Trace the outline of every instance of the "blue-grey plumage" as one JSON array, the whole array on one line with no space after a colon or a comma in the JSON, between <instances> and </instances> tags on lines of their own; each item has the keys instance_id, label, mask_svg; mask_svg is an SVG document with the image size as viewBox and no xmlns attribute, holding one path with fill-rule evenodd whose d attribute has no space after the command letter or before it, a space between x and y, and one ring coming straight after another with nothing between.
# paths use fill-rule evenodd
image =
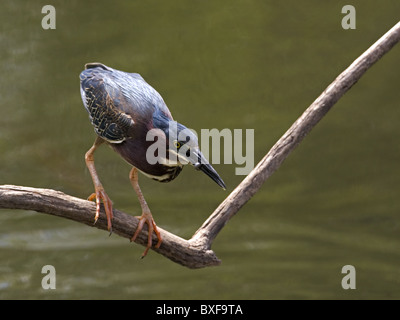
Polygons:
<instances>
[{"instance_id":1,"label":"blue-grey plumage","mask_svg":"<svg viewBox=\"0 0 400 320\"><path fill-rule=\"evenodd\" d=\"M162 239L138 184L137 170L158 181L167 182L176 178L185 164L189 164L202 171L212 179L220 186L225 189L225 184L218 174L200 151L196 135L181 124L174 121L169 110L160 94L153 88L137 73L128 73L111 68L99 63L90 63L85 65L85 70L80 73L81 91L82 99L90 120L98 137L93 145L85 155L85 160L93 181L95 192L88 198L96 201L96 207L95 222L98 218L100 213L100 202L103 201L107 218L108 228L111 232L112 220L113 216L111 200L105 192L96 171L94 164L94 153L98 146L106 142L129 163L133 166L129 176L142 208L142 214L137 228L132 238L134 242L143 227L144 223L148 223L148 241L146 249L142 256L146 255L152 244L152 232L156 233L158 240L156 248L161 245ZM150 161L148 157L148 150L156 141L165 149L165 155L159 149L156 162ZM147 136L152 133L152 140Z\"/></svg>"},{"instance_id":2,"label":"blue-grey plumage","mask_svg":"<svg viewBox=\"0 0 400 320\"><path fill-rule=\"evenodd\" d=\"M81 86L81 94L85 107L89 114L90 119L95 128L97 134L104 139L111 143L120 143L128 138L129 130L135 122L146 126L155 111L160 110L168 119L172 120L171 114L164 101L157 91L150 86L138 73L127 73L111 68L99 63L91 63L85 65L85 70L80 74ZM109 124L106 128L99 126L103 122ZM114 124L113 129L109 132L110 124ZM118 134L114 134L115 130Z\"/></svg>"},{"instance_id":3,"label":"blue-grey plumage","mask_svg":"<svg viewBox=\"0 0 400 320\"><path fill-rule=\"evenodd\" d=\"M162 117L166 121L174 121L171 114L160 94L153 88L137 73L127 73L111 68L99 63L92 63L86 65L80 76L81 82L81 96L90 119L98 136L110 143L113 149L118 153L129 163L155 180L166 182L175 178L182 171L182 165L166 166L161 163L150 164L146 159L146 152L152 141L147 141L146 136L149 130L154 129L153 118L157 120Z\"/></svg>"},{"instance_id":4,"label":"blue-grey plumage","mask_svg":"<svg viewBox=\"0 0 400 320\"><path fill-rule=\"evenodd\" d=\"M148 131L152 129L160 129L159 134L165 136L166 150L170 151L171 145L170 136L178 137L180 132L188 128L174 121L168 108L160 94L152 87L137 73L128 73L111 68L99 63L85 64L85 70L80 74L81 88L81 94L84 105L89 114L89 118L98 136L107 141L112 147L117 152L129 163L151 178L163 182L167 182L176 178L183 168L183 164L179 161L173 164L164 165L161 161L156 163L149 163L146 158L146 153L153 141L146 138ZM225 188L225 184L216 172L200 152L196 136L187 131L190 136L191 146L198 159L186 162L195 165L199 163L196 167L204 172L223 188ZM178 129L172 136L169 131L171 127Z\"/></svg>"}]
</instances>

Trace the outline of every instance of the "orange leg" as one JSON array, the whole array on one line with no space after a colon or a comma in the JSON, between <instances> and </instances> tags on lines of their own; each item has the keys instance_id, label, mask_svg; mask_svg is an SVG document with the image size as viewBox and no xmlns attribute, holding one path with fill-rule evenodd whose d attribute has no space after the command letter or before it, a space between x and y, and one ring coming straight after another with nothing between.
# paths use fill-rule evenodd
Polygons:
<instances>
[{"instance_id":1,"label":"orange leg","mask_svg":"<svg viewBox=\"0 0 400 320\"><path fill-rule=\"evenodd\" d=\"M105 141L98 137L92 146L85 155L85 161L91 175L95 189L95 193L91 194L87 199L91 201L95 199L96 201L96 211L94 224L97 222L100 212L100 205L101 199L103 202L107 219L108 229L111 234L112 230L112 223L111 223L113 216L112 202L106 193L100 181L95 168L94 161L94 152L97 148L99 146Z\"/></svg>"},{"instance_id":2,"label":"orange leg","mask_svg":"<svg viewBox=\"0 0 400 320\"><path fill-rule=\"evenodd\" d=\"M146 256L148 251L152 245L152 238L153 230L156 235L158 239L158 241L154 248L159 248L162 242L161 235L156 225L149 208L145 200L140 188L138 181L138 171L136 168L132 168L129 175L130 180L133 187L138 197L142 210L142 215L138 216L139 220L140 220L136 231L130 241L135 241L138 235L141 231L145 223L148 225L148 241L147 246L145 250L142 255L142 258Z\"/></svg>"}]
</instances>

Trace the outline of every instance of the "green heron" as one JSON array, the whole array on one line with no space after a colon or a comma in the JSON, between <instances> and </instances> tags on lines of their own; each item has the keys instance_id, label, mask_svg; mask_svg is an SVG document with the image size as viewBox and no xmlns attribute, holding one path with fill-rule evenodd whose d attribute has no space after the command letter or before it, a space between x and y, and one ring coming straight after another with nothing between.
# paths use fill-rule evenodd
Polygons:
<instances>
[{"instance_id":1,"label":"green heron","mask_svg":"<svg viewBox=\"0 0 400 320\"><path fill-rule=\"evenodd\" d=\"M152 244L152 232L156 234L158 241L155 247L160 247L162 239L138 183L138 171L155 180L162 182L167 182L176 178L185 164L191 164L198 170L202 171L212 179L221 187L225 189L225 184L216 171L201 153L196 135L181 124L173 120L171 113L160 94L153 88L137 73L128 73L111 68L99 63L88 63L80 74L81 94L84 106L89 114L89 118L97 135L95 142L85 155L85 160L93 181L95 192L89 196L88 200L96 200L95 223L100 215L100 204L102 200L106 213L108 230L112 232L112 220L113 216L112 203L105 191L96 171L94 163L94 153L98 146L104 143L108 144L133 167L130 172L129 178L141 204L142 214L138 226L130 241L135 241L146 222L148 226L148 242L142 257L146 255ZM157 161L149 158L149 148L156 143L165 149L165 153L158 150Z\"/></svg>"}]
</instances>

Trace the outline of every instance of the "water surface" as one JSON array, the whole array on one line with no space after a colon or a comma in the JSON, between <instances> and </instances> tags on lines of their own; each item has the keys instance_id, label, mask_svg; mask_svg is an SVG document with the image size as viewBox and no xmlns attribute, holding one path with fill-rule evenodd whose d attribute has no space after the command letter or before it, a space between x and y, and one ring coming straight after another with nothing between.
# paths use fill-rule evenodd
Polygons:
<instances>
[{"instance_id":1,"label":"water surface","mask_svg":"<svg viewBox=\"0 0 400 320\"><path fill-rule=\"evenodd\" d=\"M70 1L56 4L56 30L43 30L41 26L43 1L2 1L0 13L0 183L57 189L84 199L94 190L83 156L96 138L80 99L78 75L86 62L99 61L118 69L139 73L162 94L175 119L198 131L203 128L255 129L255 162L259 160L304 110L342 70L399 20L400 2L387 0L378 6L375 1L352 1L357 10L357 30L342 30L341 25L343 2L297 1L116 1ZM117 236L67 220L29 211L0 210L0 299L293 299L343 299L400 298L400 179L399 118L400 48L396 47L380 61L346 94L245 207L226 226L214 241L213 249L223 262L219 267L191 270L178 265L151 251L143 261L139 259L143 248ZM141 187L159 226L187 239L244 177L235 175L235 163L215 166L228 186L227 192L222 190L205 176L191 168L185 168L179 178L167 185L140 176ZM96 166L105 187L117 208L135 215L140 214L139 204L128 180L129 166L109 148L103 147L96 152ZM53 264L57 273L57 290L43 290L41 268ZM357 273L357 290L342 290L343 265L354 265Z\"/></svg>"}]
</instances>

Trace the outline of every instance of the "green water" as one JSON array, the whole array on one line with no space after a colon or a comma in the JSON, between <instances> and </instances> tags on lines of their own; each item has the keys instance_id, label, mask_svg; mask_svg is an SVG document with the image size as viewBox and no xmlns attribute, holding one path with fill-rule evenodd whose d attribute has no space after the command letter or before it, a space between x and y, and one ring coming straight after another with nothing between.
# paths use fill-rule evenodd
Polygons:
<instances>
[{"instance_id":1,"label":"green water","mask_svg":"<svg viewBox=\"0 0 400 320\"><path fill-rule=\"evenodd\" d=\"M41 26L43 1L1 1L0 16L0 183L57 189L83 199L93 192L92 183L83 156L96 138L80 99L78 75L86 62L99 61L118 69L139 73L162 94L175 119L198 131L202 128L255 129L255 162L259 160L304 110L340 72L400 19L400 1L351 1L357 11L357 30L343 30L341 26L343 1L111 1L55 1L56 30L43 30ZM400 140L399 119L400 47L397 46L371 69L338 103L243 209L226 226L213 243L213 249L222 261L222 266L196 270L184 268L151 251L146 259L139 260L143 248L117 236L67 220L34 212L0 210L0 299L83 299L347 299L400 299ZM186 167L179 177L167 186L140 176L140 183L158 226L188 239L215 208L244 177L235 175L236 164L220 164L215 166L229 188L225 192L204 175ZM109 148L103 147L96 152L96 165L102 181L116 208L136 215L140 213L139 204L128 180L129 166ZM44 290L41 285L43 265L53 265L56 269L56 290ZM341 268L352 264L356 270L356 290L343 290Z\"/></svg>"}]
</instances>

